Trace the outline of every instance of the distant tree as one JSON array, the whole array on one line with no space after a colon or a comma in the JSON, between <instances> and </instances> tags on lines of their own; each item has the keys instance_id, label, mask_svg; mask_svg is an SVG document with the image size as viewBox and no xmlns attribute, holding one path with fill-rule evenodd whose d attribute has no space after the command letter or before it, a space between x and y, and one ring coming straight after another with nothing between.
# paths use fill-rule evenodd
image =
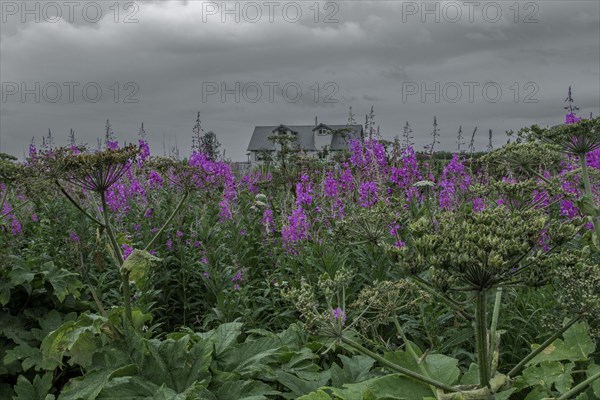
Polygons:
<instances>
[{"instance_id":1,"label":"distant tree","mask_svg":"<svg viewBox=\"0 0 600 400\"><path fill-rule=\"evenodd\" d=\"M216 135L213 131L209 131L203 135L199 139L199 150L205 154L206 154L208 158L214 161L218 159L219 155L219 149L221 145L216 136Z\"/></svg>"},{"instance_id":2,"label":"distant tree","mask_svg":"<svg viewBox=\"0 0 600 400\"><path fill-rule=\"evenodd\" d=\"M200 150L201 138L201 137L204 132L204 131L201 125L200 114L200 112L198 112L195 124L193 128L192 145L192 149L195 150Z\"/></svg>"}]
</instances>

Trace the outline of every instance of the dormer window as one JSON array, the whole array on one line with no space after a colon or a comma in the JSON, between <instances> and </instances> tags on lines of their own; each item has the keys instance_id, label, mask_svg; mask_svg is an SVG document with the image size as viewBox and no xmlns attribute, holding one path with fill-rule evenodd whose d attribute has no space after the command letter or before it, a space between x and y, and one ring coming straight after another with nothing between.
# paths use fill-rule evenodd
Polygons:
<instances>
[{"instance_id":1,"label":"dormer window","mask_svg":"<svg viewBox=\"0 0 600 400\"><path fill-rule=\"evenodd\" d=\"M329 130L325 128L320 128L318 131L318 135L323 136L327 135L329 132Z\"/></svg>"}]
</instances>

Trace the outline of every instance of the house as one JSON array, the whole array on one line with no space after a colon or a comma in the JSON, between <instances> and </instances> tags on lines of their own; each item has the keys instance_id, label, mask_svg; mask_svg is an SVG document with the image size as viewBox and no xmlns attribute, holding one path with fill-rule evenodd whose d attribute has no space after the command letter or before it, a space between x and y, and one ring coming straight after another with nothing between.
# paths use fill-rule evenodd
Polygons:
<instances>
[{"instance_id":1,"label":"house","mask_svg":"<svg viewBox=\"0 0 600 400\"><path fill-rule=\"evenodd\" d=\"M278 126L256 126L248 146L249 161L253 162L260 161L262 153L269 152L274 155L280 149L281 145L272 139L276 135L287 135L296 139L291 143L298 149L309 155L316 155L326 149L329 151L340 151L348 148L349 141L352 139L360 139L363 135L363 127L360 125L329 125L321 123L316 123L313 125L287 125L281 124Z\"/></svg>"}]
</instances>

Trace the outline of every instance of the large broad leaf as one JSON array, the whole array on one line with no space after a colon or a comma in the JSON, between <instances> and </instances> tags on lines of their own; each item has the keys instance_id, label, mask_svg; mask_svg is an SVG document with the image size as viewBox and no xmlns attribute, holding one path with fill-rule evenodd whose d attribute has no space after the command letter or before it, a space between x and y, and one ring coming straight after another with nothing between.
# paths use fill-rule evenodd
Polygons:
<instances>
[{"instance_id":1,"label":"large broad leaf","mask_svg":"<svg viewBox=\"0 0 600 400\"><path fill-rule=\"evenodd\" d=\"M242 323L234 322L222 324L214 330L206 333L196 334L198 337L209 340L214 343L215 353L215 358L220 359L223 354L231 348L236 343L237 339L241 334Z\"/></svg>"},{"instance_id":2,"label":"large broad leaf","mask_svg":"<svg viewBox=\"0 0 600 400\"><path fill-rule=\"evenodd\" d=\"M588 368L587 373L587 378L589 378L600 372L600 366L595 364L591 364ZM595 396L599 398L600 398L600 379L597 379L597 380L593 382L591 386Z\"/></svg>"},{"instance_id":3,"label":"large broad leaf","mask_svg":"<svg viewBox=\"0 0 600 400\"><path fill-rule=\"evenodd\" d=\"M424 374L421 370L421 366L425 368L431 378L440 382L450 385L457 383L460 375L460 370L458 366L458 360L454 358L439 354L433 354L427 355L420 366L415 359L407 351L397 351L392 353L386 353L385 358L401 366L419 374ZM422 356L422 351L414 343L410 343L418 358Z\"/></svg>"},{"instance_id":4,"label":"large broad leaf","mask_svg":"<svg viewBox=\"0 0 600 400\"><path fill-rule=\"evenodd\" d=\"M136 374L138 370L137 366L132 364L116 369L107 369L91 372L81 377L70 380L60 395L58 400L95 400L112 379L116 379Z\"/></svg>"},{"instance_id":5,"label":"large broad leaf","mask_svg":"<svg viewBox=\"0 0 600 400\"><path fill-rule=\"evenodd\" d=\"M392 400L421 400L424 398L431 397L433 394L429 387L423 384L418 383L403 376L397 375L387 375L382 377L370 379L356 384L347 384L342 388L329 388L332 392L335 398L346 400L381 399Z\"/></svg>"},{"instance_id":6,"label":"large broad leaf","mask_svg":"<svg viewBox=\"0 0 600 400\"><path fill-rule=\"evenodd\" d=\"M595 343L590 337L587 331L587 324L580 322L575 324L563 334L564 341L560 339L557 339L539 354L526 364L528 366L535 365L547 361L559 361L563 360L574 361L584 361L588 360L589 356L595 349ZM532 345L532 349L536 349L540 345Z\"/></svg>"},{"instance_id":7,"label":"large broad leaf","mask_svg":"<svg viewBox=\"0 0 600 400\"><path fill-rule=\"evenodd\" d=\"M571 375L573 369L575 365L574 363L563 364L557 361L550 361L548 362L543 362L538 366L532 366L525 369L522 375L516 382L516 386L526 385L526 387L533 387L538 385L543 387L550 391L553 389L553 384L558 393L564 393L571 389L573 383L573 379Z\"/></svg>"},{"instance_id":8,"label":"large broad leaf","mask_svg":"<svg viewBox=\"0 0 600 400\"><path fill-rule=\"evenodd\" d=\"M7 351L3 361L6 365L16 361L21 361L21 366L24 372L33 367L37 370L46 370L50 371L62 365L62 363L48 359L44 359L42 353L38 347L33 347L26 344L21 344Z\"/></svg>"},{"instance_id":9,"label":"large broad leaf","mask_svg":"<svg viewBox=\"0 0 600 400\"><path fill-rule=\"evenodd\" d=\"M331 398L327 393L320 389L316 391L298 398L297 400L331 400Z\"/></svg>"},{"instance_id":10,"label":"large broad leaf","mask_svg":"<svg viewBox=\"0 0 600 400\"><path fill-rule=\"evenodd\" d=\"M219 389L216 394L219 400L258 400L269 399L265 396L276 396L280 393L267 384L259 381L236 381L224 383Z\"/></svg>"},{"instance_id":11,"label":"large broad leaf","mask_svg":"<svg viewBox=\"0 0 600 400\"><path fill-rule=\"evenodd\" d=\"M301 396L317 390L317 389L326 385L330 378L330 372L328 371L313 374L312 379L307 379L310 377L299 377L291 373L280 370L277 373L277 381L290 390L291 393L286 393L281 396L290 399L295 399Z\"/></svg>"},{"instance_id":12,"label":"large broad leaf","mask_svg":"<svg viewBox=\"0 0 600 400\"><path fill-rule=\"evenodd\" d=\"M71 294L77 296L79 295L79 292L82 287L82 283L79 279L77 274L70 272L65 269L58 268L52 262L44 264L42 273L46 282L50 283L53 289L53 292L60 302L64 301L67 295Z\"/></svg>"},{"instance_id":13,"label":"large broad leaf","mask_svg":"<svg viewBox=\"0 0 600 400\"><path fill-rule=\"evenodd\" d=\"M268 364L276 361L281 351L281 346L279 338L262 338L257 340L247 341L232 348L222 356L218 363L220 370L227 372L234 372L247 379L267 376L271 370Z\"/></svg>"},{"instance_id":14,"label":"large broad leaf","mask_svg":"<svg viewBox=\"0 0 600 400\"><path fill-rule=\"evenodd\" d=\"M212 360L213 347L211 343L201 340L192 344L190 336L186 335L177 340L167 339L163 341L153 340L147 341L147 348L149 352L140 368L142 376L150 381L159 385L164 384L178 393L182 393L194 384L204 382L206 386L212 377L209 370Z\"/></svg>"},{"instance_id":15,"label":"large broad leaf","mask_svg":"<svg viewBox=\"0 0 600 400\"><path fill-rule=\"evenodd\" d=\"M375 361L371 357L360 355L356 355L351 358L341 355L339 355L343 365L343 368L334 363L331 367L332 386L338 387L342 387L343 384L350 383L358 383L370 377L370 371L373 366Z\"/></svg>"},{"instance_id":16,"label":"large broad leaf","mask_svg":"<svg viewBox=\"0 0 600 400\"><path fill-rule=\"evenodd\" d=\"M133 251L122 264L121 269L130 273L130 279L134 281L137 287L142 290L146 288L148 273L152 267L156 265L162 260L145 250L134 249Z\"/></svg>"},{"instance_id":17,"label":"large broad leaf","mask_svg":"<svg viewBox=\"0 0 600 400\"><path fill-rule=\"evenodd\" d=\"M41 349L45 358L59 362L62 362L63 355L68 354L71 358L70 363L85 366L89 364L93 355L96 350L96 345L95 336L99 334L103 325L106 323L106 319L100 316L92 314L81 314L79 321L68 321L52 332L44 339L41 345Z\"/></svg>"},{"instance_id":18,"label":"large broad leaf","mask_svg":"<svg viewBox=\"0 0 600 400\"><path fill-rule=\"evenodd\" d=\"M48 393L52 387L53 379L53 373L49 372L42 376L36 375L32 383L22 375L18 377L17 382L14 388L16 395L13 399L16 400L53 400L55 399L54 395Z\"/></svg>"}]
</instances>

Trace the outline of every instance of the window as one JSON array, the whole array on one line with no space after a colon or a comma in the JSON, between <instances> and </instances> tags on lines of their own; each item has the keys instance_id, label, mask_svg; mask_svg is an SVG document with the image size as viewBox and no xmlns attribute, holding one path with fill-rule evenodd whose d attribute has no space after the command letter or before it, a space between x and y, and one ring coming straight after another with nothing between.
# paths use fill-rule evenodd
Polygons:
<instances>
[{"instance_id":1,"label":"window","mask_svg":"<svg viewBox=\"0 0 600 400\"><path fill-rule=\"evenodd\" d=\"M328 134L328 130L324 128L320 128L322 129L319 129L318 134L321 136L327 135Z\"/></svg>"}]
</instances>

